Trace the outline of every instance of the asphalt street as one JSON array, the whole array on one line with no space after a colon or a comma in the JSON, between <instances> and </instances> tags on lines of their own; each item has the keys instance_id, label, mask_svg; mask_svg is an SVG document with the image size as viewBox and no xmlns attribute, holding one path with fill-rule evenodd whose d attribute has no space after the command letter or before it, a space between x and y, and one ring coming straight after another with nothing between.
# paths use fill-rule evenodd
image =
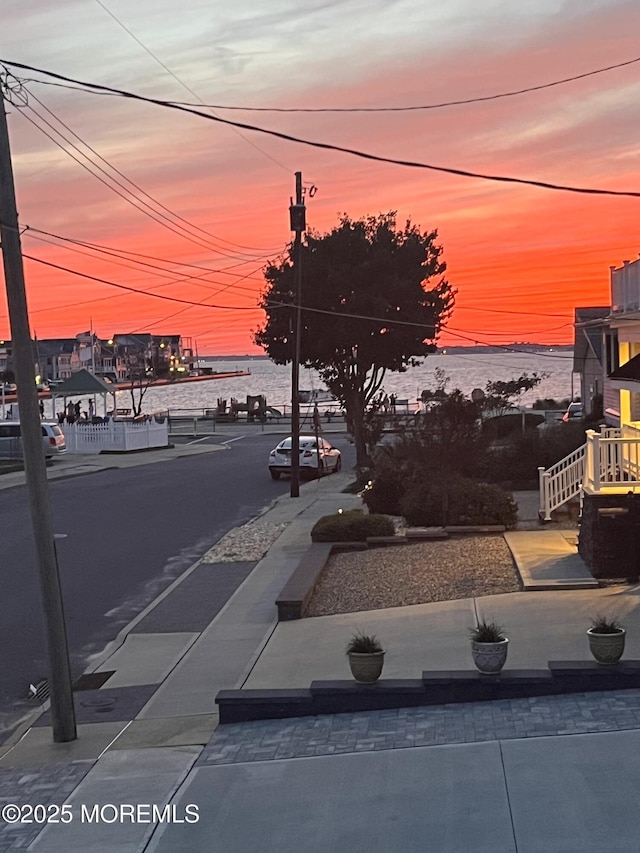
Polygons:
<instances>
[{"instance_id":1,"label":"asphalt street","mask_svg":"<svg viewBox=\"0 0 640 853\"><path fill-rule=\"evenodd\" d=\"M169 585L232 528L244 524L278 496L289 491L289 480L272 481L268 474L266 458L279 438L266 434L226 437L226 450L200 456L118 470L109 470L49 483L55 530L64 536L56 541L74 678L85 670L88 657L98 652ZM0 491L0 547L3 594L0 600L0 696L0 740L23 713L28 684L46 675L47 667L42 615L26 489L18 487ZM345 453L345 464L351 464L352 449L344 437L334 440Z\"/></svg>"}]
</instances>

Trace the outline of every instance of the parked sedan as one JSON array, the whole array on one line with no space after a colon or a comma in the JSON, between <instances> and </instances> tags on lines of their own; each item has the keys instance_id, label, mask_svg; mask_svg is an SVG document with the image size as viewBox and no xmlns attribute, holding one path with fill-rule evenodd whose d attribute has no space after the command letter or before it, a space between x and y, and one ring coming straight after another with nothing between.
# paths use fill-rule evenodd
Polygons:
<instances>
[{"instance_id":1,"label":"parked sedan","mask_svg":"<svg viewBox=\"0 0 640 853\"><path fill-rule=\"evenodd\" d=\"M301 476L317 477L326 474L341 471L341 452L320 436L317 445L315 436L301 435L299 439L299 464ZM290 474L292 441L291 437L287 437L278 444L271 452L269 458L269 471L272 478L276 480L280 478L281 474Z\"/></svg>"},{"instance_id":2,"label":"parked sedan","mask_svg":"<svg viewBox=\"0 0 640 853\"><path fill-rule=\"evenodd\" d=\"M572 421L581 420L584 416L584 410L581 402L571 402L568 408L562 417L562 421L566 423Z\"/></svg>"}]
</instances>

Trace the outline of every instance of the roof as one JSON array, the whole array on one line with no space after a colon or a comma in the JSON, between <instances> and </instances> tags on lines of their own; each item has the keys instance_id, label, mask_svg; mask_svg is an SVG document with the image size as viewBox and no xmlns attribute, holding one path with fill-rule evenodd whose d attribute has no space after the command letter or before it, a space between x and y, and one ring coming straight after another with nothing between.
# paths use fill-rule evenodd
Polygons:
<instances>
[{"instance_id":1,"label":"roof","mask_svg":"<svg viewBox=\"0 0 640 853\"><path fill-rule=\"evenodd\" d=\"M86 369L82 369L74 373L66 380L56 386L52 393L52 397L66 396L84 394L95 394L114 393L116 389Z\"/></svg>"},{"instance_id":2,"label":"roof","mask_svg":"<svg viewBox=\"0 0 640 853\"><path fill-rule=\"evenodd\" d=\"M55 339L48 339L38 340L35 345L37 353L40 358L45 357L49 357L61 354L67 354L72 353L77 343L76 339L57 338Z\"/></svg>"},{"instance_id":3,"label":"roof","mask_svg":"<svg viewBox=\"0 0 640 853\"><path fill-rule=\"evenodd\" d=\"M611 312L611 308L608 306L596 306L592 307L575 307L575 323L578 324L603 319L609 316Z\"/></svg>"},{"instance_id":4,"label":"roof","mask_svg":"<svg viewBox=\"0 0 640 853\"><path fill-rule=\"evenodd\" d=\"M609 374L609 380L628 380L640 382L640 355L636 355L616 370Z\"/></svg>"}]
</instances>

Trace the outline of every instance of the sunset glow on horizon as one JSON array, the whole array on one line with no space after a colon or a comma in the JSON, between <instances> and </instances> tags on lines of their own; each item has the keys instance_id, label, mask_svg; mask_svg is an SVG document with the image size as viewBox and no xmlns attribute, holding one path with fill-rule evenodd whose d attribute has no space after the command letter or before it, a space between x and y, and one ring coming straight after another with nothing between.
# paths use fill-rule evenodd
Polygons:
<instances>
[{"instance_id":1,"label":"sunset glow on horizon","mask_svg":"<svg viewBox=\"0 0 640 853\"><path fill-rule=\"evenodd\" d=\"M442 346L523 342L572 343L575 306L609 305L609 268L638 258L640 198L582 194L452 175L363 159L235 128L151 104L50 85L45 76L6 66L18 81L31 80L9 108L9 125L32 331L40 338L71 337L90 328L103 338L125 333L181 334L196 342L199 355L262 354L251 338L265 316L256 306L267 261L278 259L291 239L288 208L299 170L307 189L307 225L318 233L328 232L343 212L354 218L395 210L399 228L407 218L425 230L437 229L450 283L458 291L453 316L437 342ZM640 193L640 62L533 92L462 105L401 112L264 112L225 109L221 106L292 109L403 107L472 99L538 86L636 59L640 7L635 0L595 0L587 5L538 0L472 2L456 0L443 7L411 0L326 3L303 8L290 0L266 0L262 3L186 0L178 6L165 0L74 0L56 8L45 0L5 0L1 58L161 100L213 104L215 116L384 157L480 173L582 187ZM0 301L0 338L11 337L3 286ZM121 287L155 293L147 297Z\"/></svg>"}]
</instances>

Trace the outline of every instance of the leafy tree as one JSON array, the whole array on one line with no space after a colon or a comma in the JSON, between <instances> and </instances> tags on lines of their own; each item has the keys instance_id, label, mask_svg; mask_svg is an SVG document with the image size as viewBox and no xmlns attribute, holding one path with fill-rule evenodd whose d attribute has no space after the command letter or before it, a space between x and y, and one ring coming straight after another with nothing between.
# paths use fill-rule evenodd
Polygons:
<instances>
[{"instance_id":1,"label":"leafy tree","mask_svg":"<svg viewBox=\"0 0 640 853\"><path fill-rule=\"evenodd\" d=\"M346 412L347 424L354 440L359 468L368 467L364 417L369 403L381 389L386 370L402 372L435 350L435 339L453 307L455 293L442 275L447 267L440 258L443 249L435 243L438 231L424 231L407 220L403 229L396 229L395 212L355 220L342 215L337 226L324 235L309 231L302 246L302 290L301 363L318 371L326 385L341 402ZM255 340L277 364L285 364L293 359L293 329L296 294L291 249L286 257L266 267L265 276L268 286L259 304L267 314L264 325L255 333Z\"/></svg>"},{"instance_id":2,"label":"leafy tree","mask_svg":"<svg viewBox=\"0 0 640 853\"><path fill-rule=\"evenodd\" d=\"M518 378L507 381L488 381L485 387L486 395L481 405L485 411L502 415L509 409L514 407L522 394L535 388L547 375L534 373L530 375L525 372Z\"/></svg>"}]
</instances>

